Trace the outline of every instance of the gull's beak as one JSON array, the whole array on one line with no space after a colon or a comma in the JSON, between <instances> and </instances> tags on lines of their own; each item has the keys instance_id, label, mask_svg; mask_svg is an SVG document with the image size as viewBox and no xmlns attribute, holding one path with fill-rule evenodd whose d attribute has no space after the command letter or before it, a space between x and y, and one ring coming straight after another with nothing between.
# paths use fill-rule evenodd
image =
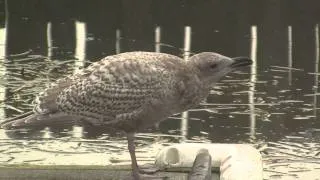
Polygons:
<instances>
[{"instance_id":1,"label":"gull's beak","mask_svg":"<svg viewBox=\"0 0 320 180\"><path fill-rule=\"evenodd\" d=\"M230 66L233 68L237 68L244 67L248 66L252 64L252 60L250 58L246 57L234 57L236 58L232 58L233 62Z\"/></svg>"}]
</instances>

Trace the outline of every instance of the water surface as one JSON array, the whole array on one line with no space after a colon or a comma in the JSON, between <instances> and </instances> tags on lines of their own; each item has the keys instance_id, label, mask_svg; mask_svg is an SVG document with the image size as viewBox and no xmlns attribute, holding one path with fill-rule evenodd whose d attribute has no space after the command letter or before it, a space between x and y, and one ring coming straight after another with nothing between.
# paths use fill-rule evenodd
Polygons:
<instances>
[{"instance_id":1,"label":"water surface","mask_svg":"<svg viewBox=\"0 0 320 180\"><path fill-rule=\"evenodd\" d=\"M176 115L154 127L137 134L137 152L140 162L152 162L154 155L164 146L181 142L249 143L258 148L263 156L264 174L265 179L315 179L320 172L319 114L319 21L316 9L320 4L315 2L307 5L300 1L264 1L260 3L250 3L242 0L235 4L230 1L205 1L196 3L168 1L144 3L137 6L128 1L96 4L44 3L38 4L35 0L18 4L8 4L6 17L1 19L0 38L0 113L1 119L14 116L32 109L33 98L51 82L72 73L107 55L136 50L164 52L184 57L203 51L214 51L230 56L250 56L254 61L253 67L230 74L213 87L209 96L195 109L190 110L187 116ZM130 162L125 136L120 132L111 132L96 128L72 126L23 131L8 131L0 130L0 164L64 165L68 164L91 165L126 164ZM3 1L0 2L3 8L2 15L5 8ZM19 13L9 15L14 10ZM90 13L85 12L86 7Z\"/></svg>"}]
</instances>

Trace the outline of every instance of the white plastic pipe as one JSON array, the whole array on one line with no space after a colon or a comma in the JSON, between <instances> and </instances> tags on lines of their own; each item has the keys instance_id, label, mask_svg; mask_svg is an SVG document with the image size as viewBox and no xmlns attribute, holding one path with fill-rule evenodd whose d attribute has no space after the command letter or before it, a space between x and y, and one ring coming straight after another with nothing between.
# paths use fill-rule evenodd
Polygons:
<instances>
[{"instance_id":1,"label":"white plastic pipe","mask_svg":"<svg viewBox=\"0 0 320 180\"><path fill-rule=\"evenodd\" d=\"M161 168L171 169L184 168L191 168L196 156L200 149L207 149L212 158L212 168L220 168L220 180L263 180L262 173L262 159L260 153L250 145L246 144L213 144L191 143L184 143L182 144L178 144L166 147L159 152L156 157L156 165Z\"/></svg>"}]
</instances>

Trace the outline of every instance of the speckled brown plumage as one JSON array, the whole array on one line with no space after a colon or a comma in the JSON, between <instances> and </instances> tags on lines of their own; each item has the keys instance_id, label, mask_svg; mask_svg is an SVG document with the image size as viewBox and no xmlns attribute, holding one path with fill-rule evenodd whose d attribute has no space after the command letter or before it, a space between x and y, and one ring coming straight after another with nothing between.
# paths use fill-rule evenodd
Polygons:
<instances>
[{"instance_id":1,"label":"speckled brown plumage","mask_svg":"<svg viewBox=\"0 0 320 180\"><path fill-rule=\"evenodd\" d=\"M202 98L197 96L202 85L194 76L196 69L185 62L180 58L172 55L160 53L138 52L131 52L107 57L98 62L94 63L83 71L75 75L59 80L48 88L38 96L34 110L35 112L43 115L59 112L65 113L69 117L71 116L79 120L84 120L96 125L108 124L125 128L138 128L153 124L156 121L161 120L172 114L187 109L191 104L195 104ZM180 97L186 93L184 81L191 81L198 84L193 96L186 105ZM158 117L148 117L150 112L156 113ZM150 121L153 123L143 122L140 121ZM169 104L170 108L166 108ZM148 118L148 120L142 120Z\"/></svg>"},{"instance_id":2,"label":"speckled brown plumage","mask_svg":"<svg viewBox=\"0 0 320 180\"><path fill-rule=\"evenodd\" d=\"M70 123L86 121L94 125L110 125L128 131L134 131L151 125L166 118L172 114L181 112L195 106L204 98L208 95L209 88L222 77L229 72L237 68L236 66L232 66L233 60L220 54L207 52L198 54L193 56L187 61L175 56L163 53L147 52L130 52L106 57L100 61L92 64L77 74L66 77L58 80L38 95L35 101L34 114L29 117L18 118L2 123L2 127L7 128L15 128L38 125L49 125L57 123Z\"/></svg>"}]
</instances>

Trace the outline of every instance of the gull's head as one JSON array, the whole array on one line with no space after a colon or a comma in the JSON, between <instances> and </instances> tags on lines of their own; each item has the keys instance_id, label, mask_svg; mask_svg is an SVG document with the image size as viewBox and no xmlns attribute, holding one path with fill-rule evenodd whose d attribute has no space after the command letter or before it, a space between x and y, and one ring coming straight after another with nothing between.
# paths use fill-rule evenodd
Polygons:
<instances>
[{"instance_id":1,"label":"gull's head","mask_svg":"<svg viewBox=\"0 0 320 180\"><path fill-rule=\"evenodd\" d=\"M248 66L252 64L252 60L247 57L237 57L233 58L227 57L217 53L209 52L203 52L198 54L197 54L189 58L189 63L190 63L194 66L195 66L199 73L198 77L199 75L200 80L205 81L211 84L213 84L220 80L223 77L230 72L231 72L240 68Z\"/></svg>"}]
</instances>

